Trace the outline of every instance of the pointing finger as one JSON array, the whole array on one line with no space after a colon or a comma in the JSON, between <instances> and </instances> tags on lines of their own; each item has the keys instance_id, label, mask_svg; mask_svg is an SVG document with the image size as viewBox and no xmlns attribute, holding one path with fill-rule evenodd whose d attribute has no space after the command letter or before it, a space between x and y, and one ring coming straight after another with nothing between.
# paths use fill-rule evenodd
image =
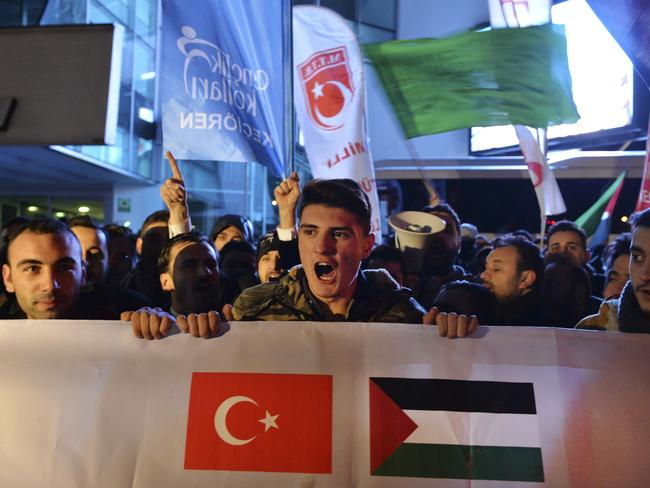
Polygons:
<instances>
[{"instance_id":1,"label":"pointing finger","mask_svg":"<svg viewBox=\"0 0 650 488\"><path fill-rule=\"evenodd\" d=\"M173 177L175 179L183 181L183 176L173 155L170 151L166 151L166 156L169 161L170 166L172 171Z\"/></svg>"}]
</instances>

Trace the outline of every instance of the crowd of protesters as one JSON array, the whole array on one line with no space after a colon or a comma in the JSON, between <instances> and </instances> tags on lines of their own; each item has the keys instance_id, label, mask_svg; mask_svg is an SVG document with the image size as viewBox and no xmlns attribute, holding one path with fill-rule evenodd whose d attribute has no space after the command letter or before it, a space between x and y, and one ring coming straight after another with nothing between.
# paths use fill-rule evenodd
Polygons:
<instances>
[{"instance_id":1,"label":"crowd of protesters","mask_svg":"<svg viewBox=\"0 0 650 488\"><path fill-rule=\"evenodd\" d=\"M224 215L216 221L208 237L192 230L182 175L172 160L173 176L161 186L161 197L167 208L148 215L137 235L120 225L101 226L88 216L77 216L65 222L47 218L17 218L3 224L0 251L3 281L0 285L0 319L119 319L130 321L136 337L163 338L173 327L203 338L217 335L224 320L291 320L413 323L437 326L440 335L451 337L470 335L478 325L572 327L630 332L650 332L650 242L650 210L632 216L632 233L618 236L596 257L590 253L585 232L572 221L560 221L550 228L541 247L526 230L490 239L481 236L473 224L464 224L452 207L444 202L421 209L444 220L444 229L428 238L420 266L414 269L401 251L389 243L377 246L370 230L370 203L364 191L351 180L312 180L302 188L295 173L279 184L274 194L279 212L279 228L255 240L251 221L243 215Z\"/></svg>"}]
</instances>

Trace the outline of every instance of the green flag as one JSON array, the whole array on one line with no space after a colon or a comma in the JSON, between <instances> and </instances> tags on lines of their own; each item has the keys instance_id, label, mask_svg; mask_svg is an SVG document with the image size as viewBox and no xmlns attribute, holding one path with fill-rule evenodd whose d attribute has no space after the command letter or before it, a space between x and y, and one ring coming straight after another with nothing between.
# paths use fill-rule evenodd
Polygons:
<instances>
[{"instance_id":1,"label":"green flag","mask_svg":"<svg viewBox=\"0 0 650 488\"><path fill-rule=\"evenodd\" d=\"M619 187L622 183L627 173L623 172L619 176L607 189L591 207L579 217L575 221L576 225L582 228L588 236L592 236L595 232L601 220L601 218L606 207Z\"/></svg>"},{"instance_id":2,"label":"green flag","mask_svg":"<svg viewBox=\"0 0 650 488\"><path fill-rule=\"evenodd\" d=\"M556 124L575 122L579 117L573 102L564 26L547 24L519 29L494 29L489 31L465 33L447 38L394 41L364 46L366 53L375 67L400 121L407 138L470 127L517 124L538 128Z\"/></svg>"}]
</instances>

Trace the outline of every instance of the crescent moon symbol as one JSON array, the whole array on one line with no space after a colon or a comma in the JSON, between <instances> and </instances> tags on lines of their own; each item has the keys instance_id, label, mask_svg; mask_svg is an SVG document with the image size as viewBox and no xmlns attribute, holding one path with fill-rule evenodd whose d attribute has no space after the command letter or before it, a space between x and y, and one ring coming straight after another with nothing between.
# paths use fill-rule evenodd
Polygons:
<instances>
[{"instance_id":1,"label":"crescent moon symbol","mask_svg":"<svg viewBox=\"0 0 650 488\"><path fill-rule=\"evenodd\" d=\"M226 418L229 411L232 407L239 403L251 403L257 406L256 402L250 398L245 396L233 396L223 401L217 409L214 418L214 424L217 435L225 442L235 446L248 444L256 438L256 435L248 439L239 439L233 436L229 431L226 424Z\"/></svg>"},{"instance_id":2,"label":"crescent moon symbol","mask_svg":"<svg viewBox=\"0 0 650 488\"><path fill-rule=\"evenodd\" d=\"M343 96L343 106L339 112L335 115L330 117L325 116L319 111L317 103L314 104L314 112L320 124L329 128L334 129L339 127L343 124L342 120L347 108L352 93L347 86L340 82L335 80L329 80L322 84L324 85L331 84L339 88Z\"/></svg>"}]
</instances>

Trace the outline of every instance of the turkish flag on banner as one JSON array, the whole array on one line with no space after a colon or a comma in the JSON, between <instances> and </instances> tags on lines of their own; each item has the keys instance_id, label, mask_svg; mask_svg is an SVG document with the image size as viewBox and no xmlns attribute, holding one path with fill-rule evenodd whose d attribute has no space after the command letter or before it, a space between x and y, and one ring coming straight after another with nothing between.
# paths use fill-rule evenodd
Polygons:
<instances>
[{"instance_id":1,"label":"turkish flag on banner","mask_svg":"<svg viewBox=\"0 0 650 488\"><path fill-rule=\"evenodd\" d=\"M328 375L234 373L202 373L194 372L192 378L189 405L185 458L185 469L309 473L331 473L332 439L332 377Z\"/></svg>"}]
</instances>

